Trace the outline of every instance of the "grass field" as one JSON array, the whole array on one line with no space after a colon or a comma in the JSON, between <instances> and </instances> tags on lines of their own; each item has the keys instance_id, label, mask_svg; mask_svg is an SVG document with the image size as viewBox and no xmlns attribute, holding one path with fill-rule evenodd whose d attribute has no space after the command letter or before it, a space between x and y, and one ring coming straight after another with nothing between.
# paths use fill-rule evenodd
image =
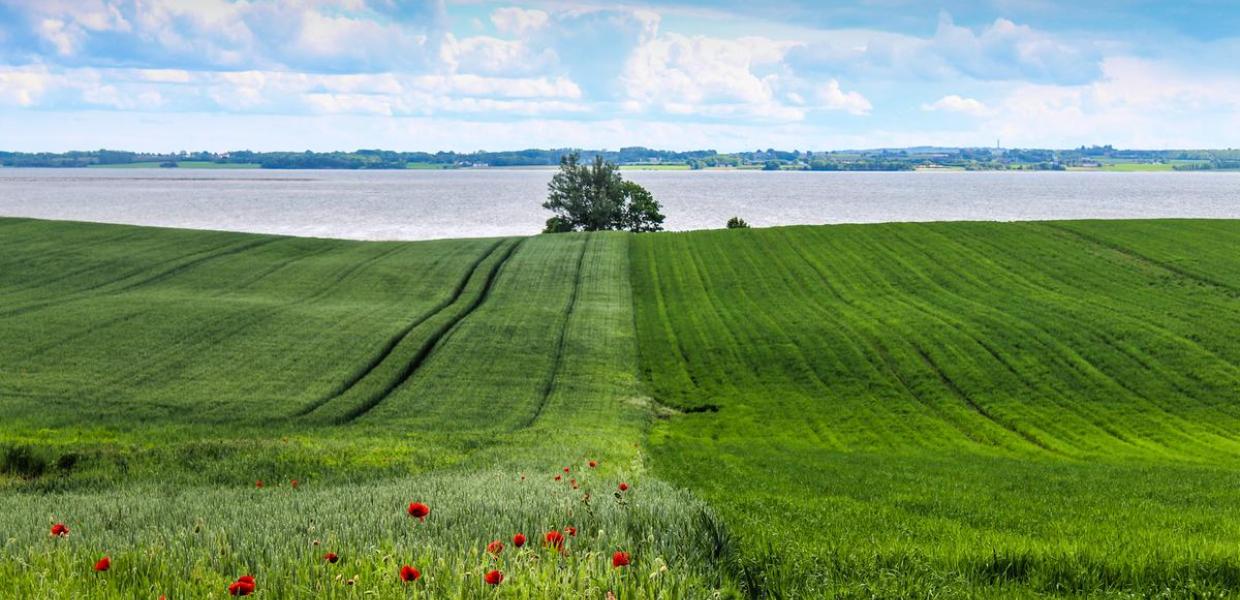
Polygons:
<instances>
[{"instance_id":1,"label":"grass field","mask_svg":"<svg viewBox=\"0 0 1240 600\"><path fill-rule=\"evenodd\" d=\"M893 224L647 234L584 234L406 243L341 241L0 218L0 592L12 597L224 597L237 576L254 573L260 597L604 597L989 597L1229 597L1240 585L1240 414L1240 222L1214 221ZM542 547L545 531L576 527L563 553ZM421 568L424 578L406 585L396 575L403 563ZM413 500L433 507L424 523L403 513ZM493 590L481 576L494 567L506 575ZM630 552L632 566L612 568L615 551ZM494 538L509 545L497 558L484 550ZM47 535L55 521L70 526L66 539ZM113 560L110 572L90 572L105 553ZM508 538L520 530L531 542L518 551Z\"/></svg>"}]
</instances>

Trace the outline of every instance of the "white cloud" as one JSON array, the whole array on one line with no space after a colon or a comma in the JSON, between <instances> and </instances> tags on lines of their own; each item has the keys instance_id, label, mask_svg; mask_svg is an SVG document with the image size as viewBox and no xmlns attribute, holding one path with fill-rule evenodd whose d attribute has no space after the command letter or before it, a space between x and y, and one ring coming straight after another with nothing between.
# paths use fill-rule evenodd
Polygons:
<instances>
[{"instance_id":1,"label":"white cloud","mask_svg":"<svg viewBox=\"0 0 1240 600\"><path fill-rule=\"evenodd\" d=\"M983 116L989 114L990 110L985 104L978 100L953 94L943 97L932 103L924 104L921 106L922 110L929 111L940 111L960 113L975 116Z\"/></svg>"},{"instance_id":2,"label":"white cloud","mask_svg":"<svg viewBox=\"0 0 1240 600\"><path fill-rule=\"evenodd\" d=\"M647 40L636 48L628 60L620 78L629 108L649 107L675 114L711 117L740 116L794 120L802 119L805 111L789 104L788 96L792 82L781 64L782 58L793 43L754 37L728 39L663 33Z\"/></svg>"},{"instance_id":3,"label":"white cloud","mask_svg":"<svg viewBox=\"0 0 1240 600\"><path fill-rule=\"evenodd\" d=\"M44 67L36 66L32 67L0 67L0 104L7 104L22 107L27 107L35 105L48 87L50 77Z\"/></svg>"},{"instance_id":4,"label":"white cloud","mask_svg":"<svg viewBox=\"0 0 1240 600\"><path fill-rule=\"evenodd\" d=\"M932 49L950 65L961 72L979 79L1027 79L1050 82L1075 83L1088 81L1097 76L1099 55L1087 44L1072 43L1000 17L977 33L968 28L955 25L950 16L944 13L932 42Z\"/></svg>"},{"instance_id":5,"label":"white cloud","mask_svg":"<svg viewBox=\"0 0 1240 600\"><path fill-rule=\"evenodd\" d=\"M1010 145L1066 147L1082 144L1109 143L1125 147L1231 147L1235 141L1228 138L1240 121L1240 77L1233 73L1186 72L1181 66L1136 58L1118 57L1105 60L1102 65L1103 77L1095 83L1070 86L1023 84L1016 86L995 106L992 116L982 124L982 130L1001 136Z\"/></svg>"},{"instance_id":6,"label":"white cloud","mask_svg":"<svg viewBox=\"0 0 1240 600\"><path fill-rule=\"evenodd\" d=\"M502 74L506 75L535 73L544 71L556 61L555 52L549 49L534 50L527 42L521 41L505 40L488 36L472 36L460 39L449 33L443 39L440 50L441 66L443 70L487 74Z\"/></svg>"},{"instance_id":7,"label":"white cloud","mask_svg":"<svg viewBox=\"0 0 1240 600\"><path fill-rule=\"evenodd\" d=\"M58 19L47 18L40 21L38 28L39 35L54 46L59 55L68 56L74 53L83 36L80 29Z\"/></svg>"},{"instance_id":8,"label":"white cloud","mask_svg":"<svg viewBox=\"0 0 1240 600\"><path fill-rule=\"evenodd\" d=\"M1103 57L1099 43L1043 31L1002 18L977 29L956 25L948 13L942 13L934 35L927 37L873 30L833 30L817 32L802 45L790 51L788 61L793 68L808 73L846 74L874 78L910 81L925 80L958 80L963 77L983 81L1025 81L1056 84L1078 84L1092 81L1100 75L1100 63Z\"/></svg>"},{"instance_id":9,"label":"white cloud","mask_svg":"<svg viewBox=\"0 0 1240 600\"><path fill-rule=\"evenodd\" d=\"M872 105L864 96L857 92L844 92L837 80L832 80L817 87L816 94L820 108L828 110L842 110L857 116L868 115L872 109Z\"/></svg>"},{"instance_id":10,"label":"white cloud","mask_svg":"<svg viewBox=\"0 0 1240 600\"><path fill-rule=\"evenodd\" d=\"M498 32L511 35L524 36L547 25L549 18L548 13L534 9L524 9L517 7L505 7L494 10L490 15L490 19Z\"/></svg>"},{"instance_id":11,"label":"white cloud","mask_svg":"<svg viewBox=\"0 0 1240 600\"><path fill-rule=\"evenodd\" d=\"M159 83L187 83L191 80L191 76L188 71L177 69L137 69L136 74L144 80Z\"/></svg>"}]
</instances>

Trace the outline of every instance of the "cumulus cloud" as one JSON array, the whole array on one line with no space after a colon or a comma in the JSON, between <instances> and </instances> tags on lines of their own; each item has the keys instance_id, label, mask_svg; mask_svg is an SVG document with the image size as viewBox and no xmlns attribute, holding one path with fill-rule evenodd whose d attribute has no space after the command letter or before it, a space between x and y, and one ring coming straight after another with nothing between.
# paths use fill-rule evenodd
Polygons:
<instances>
[{"instance_id":1,"label":"cumulus cloud","mask_svg":"<svg viewBox=\"0 0 1240 600\"><path fill-rule=\"evenodd\" d=\"M982 116L987 114L991 111L982 101L953 94L943 97L932 103L923 104L921 108L926 111L941 111L959 113L975 116Z\"/></svg>"},{"instance_id":2,"label":"cumulus cloud","mask_svg":"<svg viewBox=\"0 0 1240 600\"><path fill-rule=\"evenodd\" d=\"M809 72L845 73L904 80L954 80L963 77L981 81L1019 80L1055 84L1080 84L1099 78L1103 55L1095 42L1075 39L1042 31L1000 17L978 29L957 25L949 14L941 13L934 35L922 37L879 31L839 31L806 43L789 51L789 62L794 67Z\"/></svg>"},{"instance_id":3,"label":"cumulus cloud","mask_svg":"<svg viewBox=\"0 0 1240 600\"><path fill-rule=\"evenodd\" d=\"M143 110L162 108L180 111L221 110L239 112L288 113L352 113L396 115L429 115L439 110L457 113L542 114L551 112L580 113L589 109L578 101L583 93L572 81L562 77L493 77L470 74L313 74L278 71L193 71L108 68L50 69L44 66L0 67L0 104L21 107L39 106L56 109L82 106Z\"/></svg>"},{"instance_id":4,"label":"cumulus cloud","mask_svg":"<svg viewBox=\"0 0 1240 600\"><path fill-rule=\"evenodd\" d=\"M524 9L517 7L505 7L497 9L491 13L490 20L499 33L519 36L524 36L543 27L548 23L549 15L544 11L533 9Z\"/></svg>"},{"instance_id":5,"label":"cumulus cloud","mask_svg":"<svg viewBox=\"0 0 1240 600\"><path fill-rule=\"evenodd\" d=\"M21 107L33 106L42 96L50 81L50 77L44 67L30 67L8 68L0 67L0 104L14 105Z\"/></svg>"},{"instance_id":6,"label":"cumulus cloud","mask_svg":"<svg viewBox=\"0 0 1240 600\"><path fill-rule=\"evenodd\" d=\"M949 14L942 13L931 47L946 63L965 74L980 79L1026 79L1042 82L1081 83L1093 80L1101 74L1099 66L1101 55L1089 44L1073 43L1002 18L997 19L979 32L954 24Z\"/></svg>"},{"instance_id":7,"label":"cumulus cloud","mask_svg":"<svg viewBox=\"0 0 1240 600\"><path fill-rule=\"evenodd\" d=\"M1101 67L1103 75L1098 81L1079 85L1021 84L1012 89L998 101L980 129L1000 136L1012 144L1067 147L1081 144L1110 143L1128 147L1227 147L1235 143L1226 137L1235 129L1228 125L1240 122L1240 76L1224 72L1187 72L1179 65L1131 57L1105 59Z\"/></svg>"},{"instance_id":8,"label":"cumulus cloud","mask_svg":"<svg viewBox=\"0 0 1240 600\"><path fill-rule=\"evenodd\" d=\"M862 95L856 91L846 92L842 90L838 81L834 79L817 87L816 94L820 108L828 110L842 110L854 115L868 115L872 109L871 103Z\"/></svg>"},{"instance_id":9,"label":"cumulus cloud","mask_svg":"<svg viewBox=\"0 0 1240 600\"><path fill-rule=\"evenodd\" d=\"M315 71L374 71L390 69L426 68L434 57L446 28L442 0L273 0L269 2L233 2L229 0L146 0L142 2L114 0L12 0L1 14L14 24L9 28L34 33L10 39L8 53L27 54L71 66L128 66L198 68L288 68Z\"/></svg>"},{"instance_id":10,"label":"cumulus cloud","mask_svg":"<svg viewBox=\"0 0 1240 600\"><path fill-rule=\"evenodd\" d=\"M546 71L551 66L555 64L557 59L553 51L546 48L535 48L521 40L506 40L488 36L472 36L460 39L452 34L446 34L440 49L441 65L443 70L473 73L519 75Z\"/></svg>"},{"instance_id":11,"label":"cumulus cloud","mask_svg":"<svg viewBox=\"0 0 1240 600\"><path fill-rule=\"evenodd\" d=\"M612 139L647 145L720 144L692 134L695 129L757 136L765 147L787 138L796 147L821 138L852 146L910 143L970 143L1002 136L1005 143L1036 145L1071 142L1165 145L1174 140L1220 140L1229 126L1240 126L1240 86L1229 61L1238 48L1236 40L1213 40L1190 46L1124 48L1099 35L1076 30L1048 31L990 12L972 10L958 22L947 14L926 13L923 34L865 29L824 29L746 21L724 10L667 13L636 6L548 2L535 9L502 2L464 11L465 23L451 23L443 0L0 0L0 118L101 109L161 113L247 115L251 118L305 115L345 122L347 117L424 121L554 123L561 133L611 125ZM624 137L621 129L640 125L644 137Z\"/></svg>"},{"instance_id":12,"label":"cumulus cloud","mask_svg":"<svg viewBox=\"0 0 1240 600\"><path fill-rule=\"evenodd\" d=\"M754 113L770 112L778 103L777 97L781 84L778 66L789 44L762 38L752 37L729 40L699 36L692 37L676 34L664 34L650 38L635 49L625 66L620 79L627 98L641 105L652 105L676 112L695 112L688 107L707 105L737 105L750 107Z\"/></svg>"},{"instance_id":13,"label":"cumulus cloud","mask_svg":"<svg viewBox=\"0 0 1240 600\"><path fill-rule=\"evenodd\" d=\"M539 29L529 39L529 43L550 50L557 58L556 67L560 73L576 82L588 97L604 101L621 97L625 94L619 76L636 48L657 36L661 19L656 12L640 9L589 9L560 10L551 15L546 26Z\"/></svg>"}]
</instances>

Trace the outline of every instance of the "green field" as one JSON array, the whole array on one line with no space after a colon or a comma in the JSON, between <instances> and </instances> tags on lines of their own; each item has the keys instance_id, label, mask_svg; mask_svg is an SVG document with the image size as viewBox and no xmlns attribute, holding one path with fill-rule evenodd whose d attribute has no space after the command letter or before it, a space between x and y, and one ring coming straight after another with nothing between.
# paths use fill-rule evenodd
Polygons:
<instances>
[{"instance_id":1,"label":"green field","mask_svg":"<svg viewBox=\"0 0 1240 600\"><path fill-rule=\"evenodd\" d=\"M225 597L228 583L249 572L259 580L258 597L598 598L765 597L1231 597L1240 585L1240 221L1174 221L892 224L644 234L607 233L403 243L342 241L0 218L0 592L9 597ZM488 557L485 544L521 531L532 543ZM564 553L541 548L542 533L577 527ZM395 575L403 563L421 568L423 579L404 585ZM424 524L403 514L413 500L433 507ZM481 575L493 567L505 572L504 584L490 590ZM612 568L616 550L631 552L632 566ZM47 535L55 521L71 527L67 539ZM105 553L114 563L106 574L90 570Z\"/></svg>"}]
</instances>

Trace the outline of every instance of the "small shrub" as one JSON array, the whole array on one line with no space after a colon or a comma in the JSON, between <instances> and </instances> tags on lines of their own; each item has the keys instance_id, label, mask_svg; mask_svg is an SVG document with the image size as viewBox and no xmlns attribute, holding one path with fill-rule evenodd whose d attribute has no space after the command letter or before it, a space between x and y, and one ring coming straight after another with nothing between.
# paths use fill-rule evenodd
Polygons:
<instances>
[{"instance_id":1,"label":"small shrub","mask_svg":"<svg viewBox=\"0 0 1240 600\"><path fill-rule=\"evenodd\" d=\"M726 226L729 229L739 229L750 228L750 225L744 220L737 216L734 216L727 221Z\"/></svg>"},{"instance_id":2,"label":"small shrub","mask_svg":"<svg viewBox=\"0 0 1240 600\"><path fill-rule=\"evenodd\" d=\"M0 461L0 471L26 479L35 479L43 475L49 467L49 462L47 458L36 451L33 447L25 445L14 445L6 448Z\"/></svg>"},{"instance_id":3,"label":"small shrub","mask_svg":"<svg viewBox=\"0 0 1240 600\"><path fill-rule=\"evenodd\" d=\"M75 467L79 459L78 454L71 452L60 455L56 462L56 465L58 469L64 472L69 472Z\"/></svg>"}]
</instances>

